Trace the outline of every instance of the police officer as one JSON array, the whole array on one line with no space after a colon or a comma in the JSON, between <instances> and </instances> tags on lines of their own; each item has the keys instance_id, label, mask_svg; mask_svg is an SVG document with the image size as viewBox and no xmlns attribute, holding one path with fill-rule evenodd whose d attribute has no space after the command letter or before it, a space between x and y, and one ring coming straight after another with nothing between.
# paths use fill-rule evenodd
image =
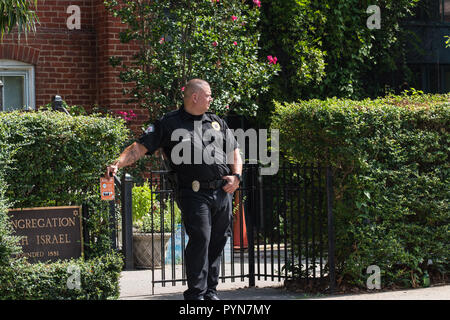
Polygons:
<instances>
[{"instance_id":1,"label":"police officer","mask_svg":"<svg viewBox=\"0 0 450 320\"><path fill-rule=\"evenodd\" d=\"M184 104L180 109L168 113L149 127L137 141L125 149L116 162L107 168L106 176L117 173L117 169L130 165L145 155L150 155L160 148L169 159L171 166L177 175L178 187L178 201L183 217L185 228L189 238L185 253L188 289L184 293L185 300L219 300L216 289L218 282L221 255L231 231L232 211L232 195L239 186L242 170L242 162L237 142L224 121L216 115L208 110L212 101L210 85L202 79L192 79L186 84L184 92Z\"/></svg>"}]
</instances>

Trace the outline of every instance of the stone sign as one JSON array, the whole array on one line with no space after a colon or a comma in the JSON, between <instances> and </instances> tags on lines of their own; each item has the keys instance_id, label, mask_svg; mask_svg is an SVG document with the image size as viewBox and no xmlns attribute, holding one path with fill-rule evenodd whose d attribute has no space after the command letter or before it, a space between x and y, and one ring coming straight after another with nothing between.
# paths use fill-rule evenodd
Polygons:
<instances>
[{"instance_id":1,"label":"stone sign","mask_svg":"<svg viewBox=\"0 0 450 320\"><path fill-rule=\"evenodd\" d=\"M77 206L67 206L65 207L47 207L35 208L13 209L8 212L11 225L15 231L15 235L21 237L19 244L22 248L21 256L27 257L29 262L37 262L54 261L60 259L78 258L82 256L83 250L81 215L81 207Z\"/></svg>"}]
</instances>

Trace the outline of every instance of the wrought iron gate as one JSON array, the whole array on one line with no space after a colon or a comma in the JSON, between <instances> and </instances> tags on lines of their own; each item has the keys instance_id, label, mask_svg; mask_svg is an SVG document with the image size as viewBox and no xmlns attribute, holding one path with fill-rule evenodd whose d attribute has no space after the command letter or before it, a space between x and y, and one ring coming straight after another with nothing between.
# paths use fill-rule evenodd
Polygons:
<instances>
[{"instance_id":1,"label":"wrought iron gate","mask_svg":"<svg viewBox=\"0 0 450 320\"><path fill-rule=\"evenodd\" d=\"M234 197L234 208L233 233L223 252L220 275L220 281L248 281L248 286L255 286L255 280L265 280L280 281L288 279L303 279L306 283L316 281L328 283L330 292L334 291L335 283L333 201L331 168L327 167L288 164L280 167L278 173L272 176L261 175L259 165L244 165L243 182ZM186 276L184 262L184 251L188 238L182 223L177 223L178 210L175 199L175 193L168 171L152 171L149 182L153 187L151 217L163 227L165 223L170 223L169 234L164 238L164 227L160 232L152 234L151 254L152 294L157 286L186 284ZM134 269L133 258L131 208L132 181L130 176L126 176L121 184L122 228L122 240L121 247L125 257L125 269ZM157 237L163 240L156 244Z\"/></svg>"}]
</instances>

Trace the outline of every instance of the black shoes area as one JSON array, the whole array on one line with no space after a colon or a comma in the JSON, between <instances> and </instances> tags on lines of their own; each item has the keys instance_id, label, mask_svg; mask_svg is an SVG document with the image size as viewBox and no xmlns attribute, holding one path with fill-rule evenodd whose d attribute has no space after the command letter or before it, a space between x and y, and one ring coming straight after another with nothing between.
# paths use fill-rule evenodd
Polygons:
<instances>
[{"instance_id":1,"label":"black shoes area","mask_svg":"<svg viewBox=\"0 0 450 320\"><path fill-rule=\"evenodd\" d=\"M204 296L204 300L215 301L220 300L220 299L217 294L208 294Z\"/></svg>"},{"instance_id":2,"label":"black shoes area","mask_svg":"<svg viewBox=\"0 0 450 320\"><path fill-rule=\"evenodd\" d=\"M217 294L213 293L209 293L203 296L195 297L184 298L186 299L184 300L199 301L203 300L212 301L216 301L220 300L220 299Z\"/></svg>"}]
</instances>

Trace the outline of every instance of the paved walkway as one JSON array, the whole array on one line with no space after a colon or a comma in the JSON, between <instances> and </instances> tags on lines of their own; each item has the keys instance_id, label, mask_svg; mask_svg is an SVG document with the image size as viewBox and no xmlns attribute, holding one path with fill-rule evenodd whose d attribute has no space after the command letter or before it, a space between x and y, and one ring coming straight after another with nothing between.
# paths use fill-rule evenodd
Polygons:
<instances>
[{"instance_id":1,"label":"paved walkway","mask_svg":"<svg viewBox=\"0 0 450 320\"><path fill-rule=\"evenodd\" d=\"M378 292L350 295L351 294L330 296L322 295L309 295L298 293L289 292L282 287L282 283L275 281L256 281L256 287L248 288L248 278L243 281L236 279L233 283L228 278L225 283L220 282L218 287L220 296L222 300L297 300L301 299L312 300L322 299L323 300L450 300L450 285L438 286L427 288L405 290L384 292ZM124 271L120 280L120 300L183 300L182 292L187 288L180 281L174 286L170 283L163 287L157 283L154 288L154 295L152 295L152 272L149 270L136 270L132 271Z\"/></svg>"}]
</instances>

